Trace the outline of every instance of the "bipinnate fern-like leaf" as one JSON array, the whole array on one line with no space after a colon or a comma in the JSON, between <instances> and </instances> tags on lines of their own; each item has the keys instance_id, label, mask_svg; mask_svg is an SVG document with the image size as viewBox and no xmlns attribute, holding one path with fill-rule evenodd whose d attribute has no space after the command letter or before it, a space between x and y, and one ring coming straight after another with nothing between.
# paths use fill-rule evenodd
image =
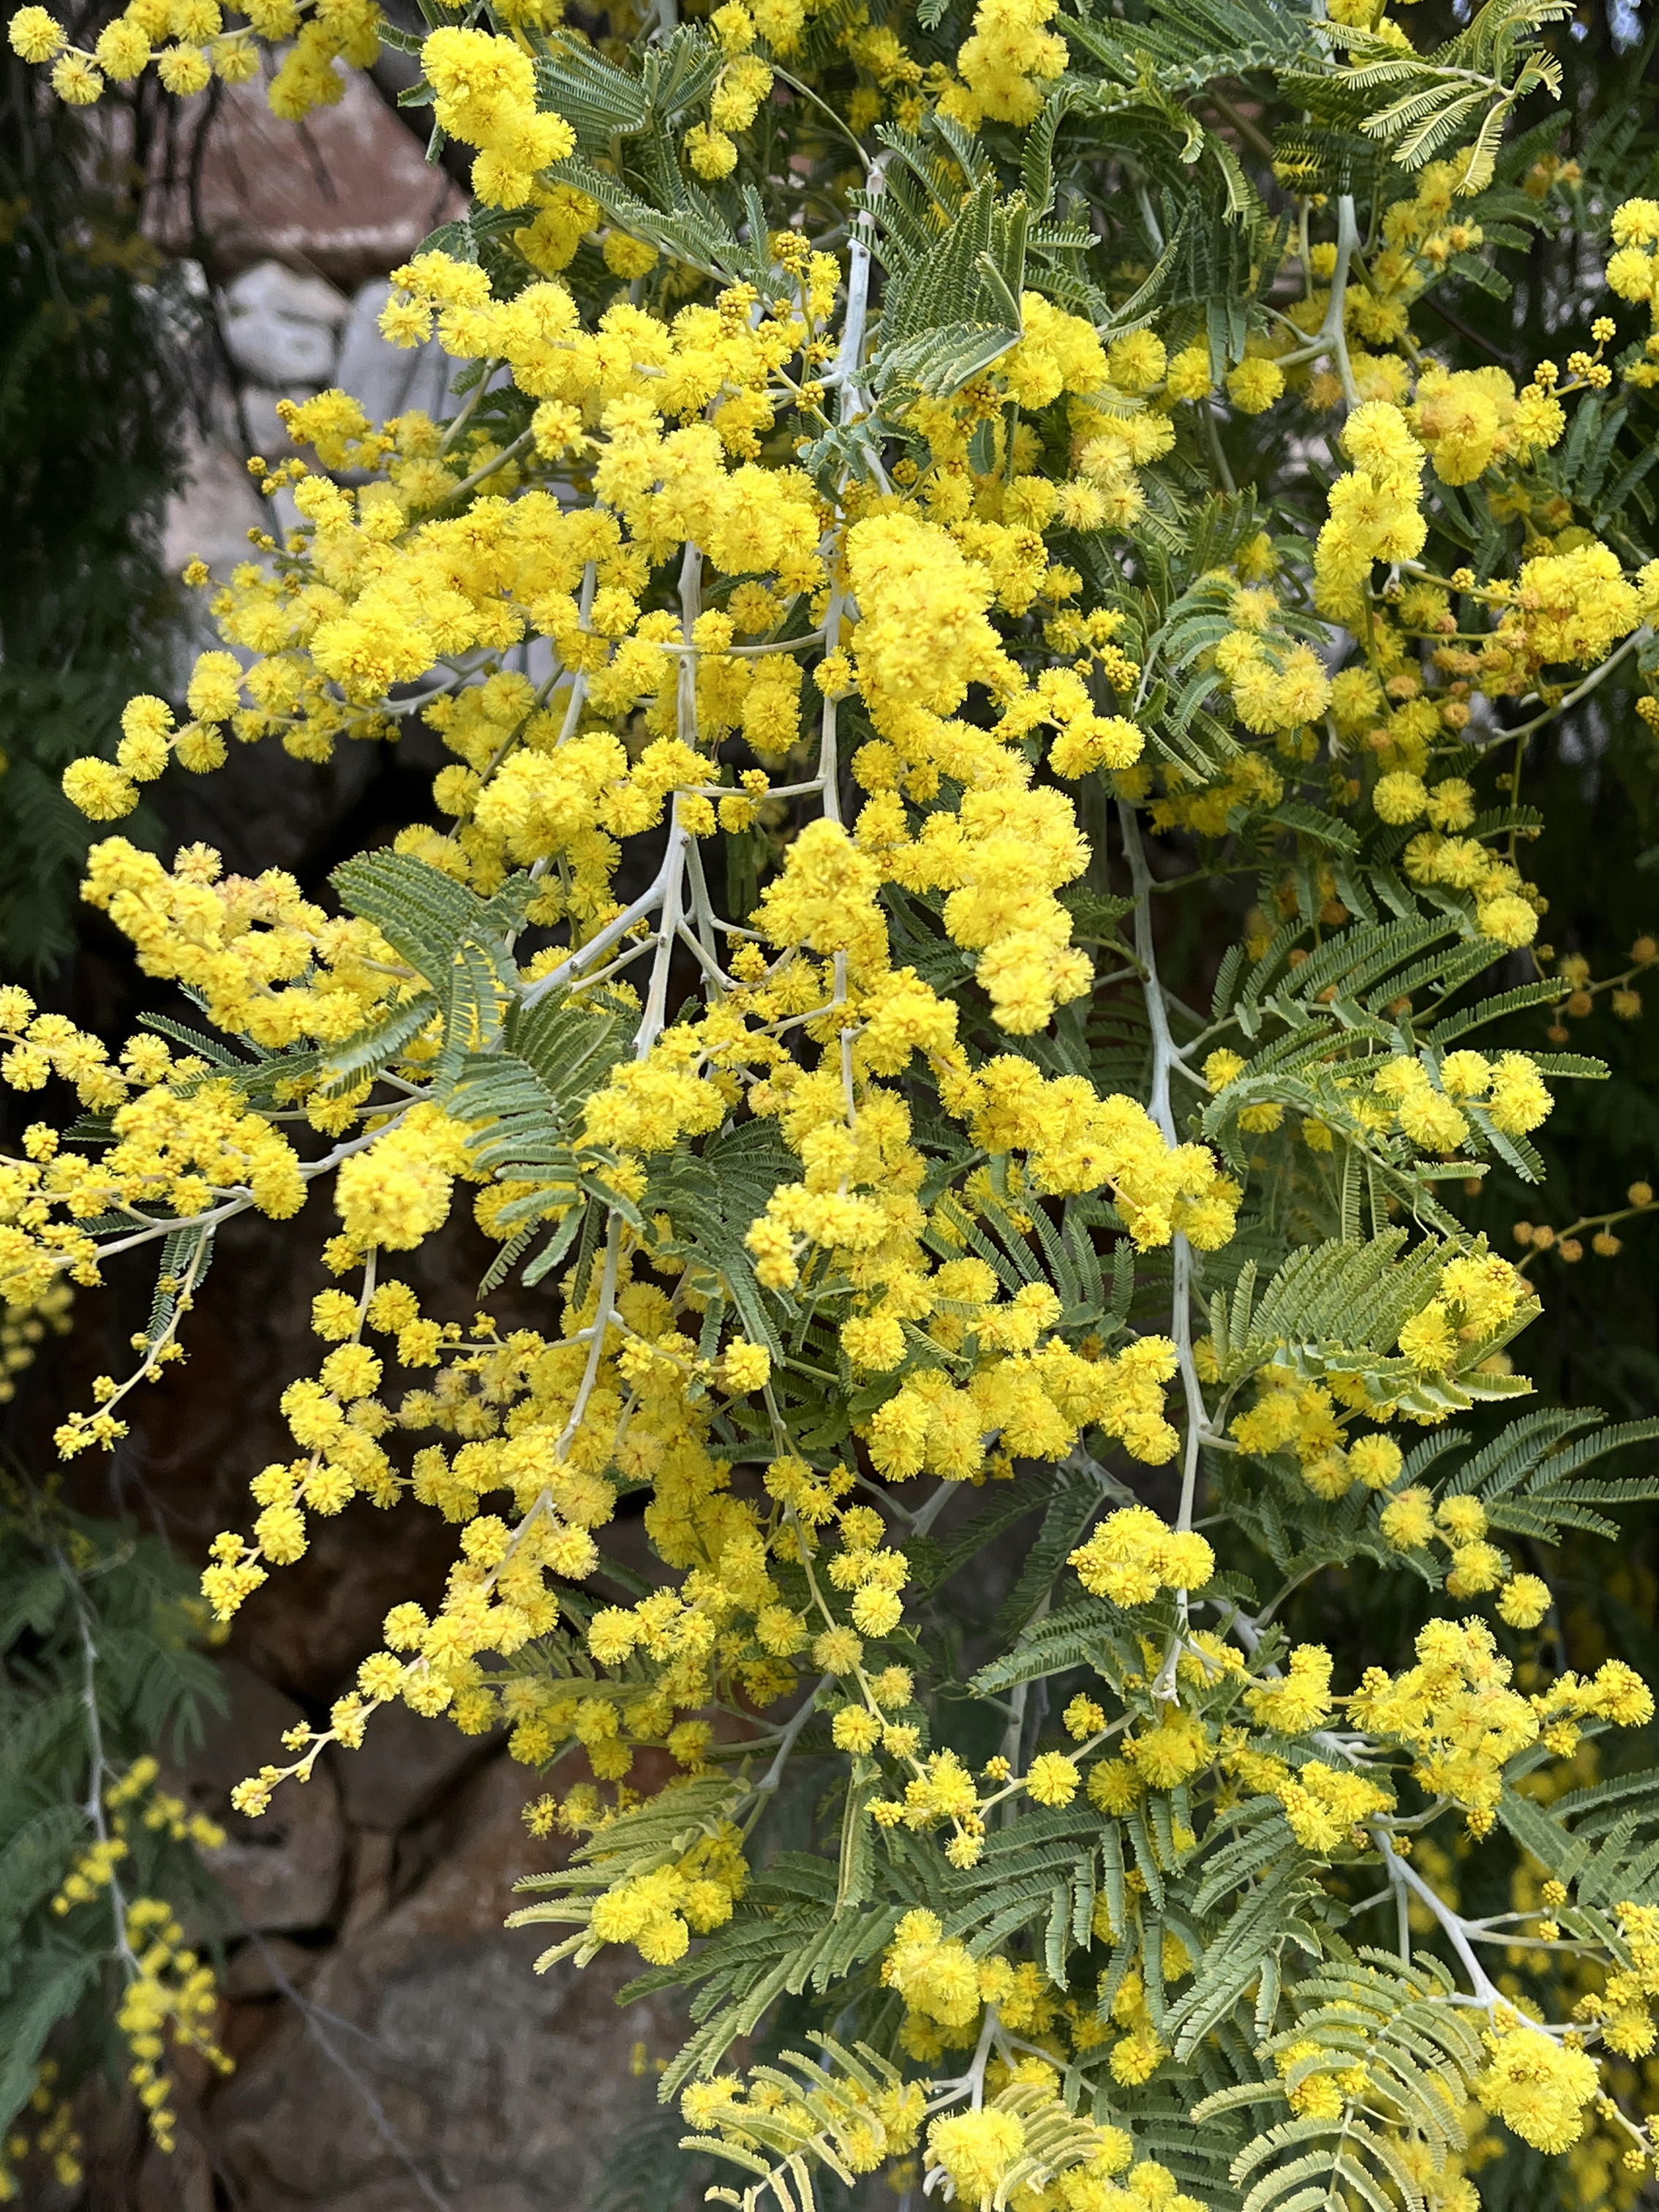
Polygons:
<instances>
[{"instance_id":1,"label":"bipinnate fern-like leaf","mask_svg":"<svg viewBox=\"0 0 1659 2212\"><path fill-rule=\"evenodd\" d=\"M1194 2109L1197 2124L1230 2111L1291 2106L1291 2117L1270 2123L1233 2160L1230 2175L1245 2212L1314 2212L1349 2192L1376 2212L1404 2203L1417 2211L1425 2202L1418 2172L1402 2153L1403 2141L1419 2140L1435 2172L1466 2145L1463 2118L1485 2057L1477 2018L1449 2002L1454 1990L1449 1972L1431 1958L1409 1966L1389 1954L1368 1950L1338 1957L1284 1992L1293 2024L1265 2039L1256 2056L1264 2076L1212 2094ZM1296 2092L1316 2076L1340 2076L1349 2068L1358 2076L1333 2110L1296 2112Z\"/></svg>"}]
</instances>

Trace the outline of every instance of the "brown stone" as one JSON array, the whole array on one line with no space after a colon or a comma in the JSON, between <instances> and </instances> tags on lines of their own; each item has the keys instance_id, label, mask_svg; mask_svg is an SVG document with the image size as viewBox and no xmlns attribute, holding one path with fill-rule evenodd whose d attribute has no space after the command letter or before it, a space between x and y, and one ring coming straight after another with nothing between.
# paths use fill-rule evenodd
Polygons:
<instances>
[{"instance_id":1,"label":"brown stone","mask_svg":"<svg viewBox=\"0 0 1659 2212\"><path fill-rule=\"evenodd\" d=\"M325 1958L308 1998L219 2094L210 2111L215 2153L246 2212L414 2212L435 2203L453 2212L530 2212L580 2205L611 2145L635 2039L664 2052L674 2044L666 2014L650 2002L623 2012L613 1998L638 1961L606 1955L583 1973L564 1963L539 1978L531 1969L548 1931L503 1929L516 1876L547 1866L553 1854L524 1829L520 1809L543 1784L500 1756L471 1784L446 1822L443 1852L408 1896L346 1936Z\"/></svg>"},{"instance_id":2,"label":"brown stone","mask_svg":"<svg viewBox=\"0 0 1659 2212\"><path fill-rule=\"evenodd\" d=\"M172 2153L163 2153L152 2141L144 2152L137 2180L137 2212L214 2212L215 2200L211 2166L204 2144L187 2130L180 2130Z\"/></svg>"},{"instance_id":3,"label":"brown stone","mask_svg":"<svg viewBox=\"0 0 1659 2212\"><path fill-rule=\"evenodd\" d=\"M427 1817L467 1770L480 1765L499 1749L499 1737L465 1736L447 1718L421 1716L396 1700L374 1713L361 1746L356 1752L331 1747L326 1756L332 1759L347 1822L367 1830L395 1833Z\"/></svg>"},{"instance_id":4,"label":"brown stone","mask_svg":"<svg viewBox=\"0 0 1659 2212\"><path fill-rule=\"evenodd\" d=\"M167 1780L193 1808L219 1822L227 1832L223 1846L203 1852L204 1860L221 1884L232 1912L247 1928L263 1932L314 1929L331 1920L338 1905L346 1840L333 1774L320 1765L309 1784L284 1784L266 1814L254 1820L234 1811L229 1798L235 1784L264 1763L288 1764L281 1741L283 1732L306 1718L300 1708L245 1666L229 1660L223 1669L231 1704L226 1716L208 1716L204 1742Z\"/></svg>"},{"instance_id":5,"label":"brown stone","mask_svg":"<svg viewBox=\"0 0 1659 2212\"><path fill-rule=\"evenodd\" d=\"M319 1963L319 1953L279 1936L263 1936L243 1942L232 1954L222 1985L224 1996L234 2004L275 1998L307 1987Z\"/></svg>"},{"instance_id":6,"label":"brown stone","mask_svg":"<svg viewBox=\"0 0 1659 2212\"><path fill-rule=\"evenodd\" d=\"M184 183L155 191L146 226L169 252L188 253L202 234L210 241L213 275L219 280L267 258L351 288L408 258L432 228L465 212L465 200L442 169L425 164L418 141L364 77L349 71L341 100L295 125L270 114L263 82L222 89L219 108L207 132L198 192L198 232Z\"/></svg>"}]
</instances>

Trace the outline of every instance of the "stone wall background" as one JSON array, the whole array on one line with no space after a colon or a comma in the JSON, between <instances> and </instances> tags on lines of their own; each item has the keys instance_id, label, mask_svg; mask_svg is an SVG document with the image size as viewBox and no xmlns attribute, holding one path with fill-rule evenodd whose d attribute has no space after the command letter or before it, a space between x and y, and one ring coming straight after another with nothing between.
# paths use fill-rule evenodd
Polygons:
<instances>
[{"instance_id":1,"label":"stone wall background","mask_svg":"<svg viewBox=\"0 0 1659 2212\"><path fill-rule=\"evenodd\" d=\"M439 1594L453 1534L417 1506L380 1513L358 1501L245 1607L222 1656L228 1711L176 1763L172 1782L228 1832L211 1862L221 1888L228 1974L222 2039L238 2066L228 2081L185 2073L178 2152L164 2159L145 2142L130 2102L97 2094L87 2100L88 2180L40 2200L50 2212L580 2212L608 2151L649 2109L651 2058L678 2040L662 2008L617 2008L624 1968L531 1972L544 1931L503 1929L514 1879L552 1863L520 1815L549 1781L509 1761L500 1738L472 1739L398 1708L380 1714L360 1753L335 1756L256 1823L231 1813L228 1793L298 1718L320 1719L372 1648L390 1602ZM169 566L201 554L218 574L247 555L248 529L273 525L246 460L288 452L275 404L339 382L381 418L410 406L442 410L449 366L436 348L398 352L375 330L389 271L465 202L380 92L354 77L339 105L295 127L270 118L258 87L227 94L201 140L192 182L157 185L149 220L165 249L196 258L222 334L193 439L189 479L167 520ZM194 1560L220 1528L246 1525L248 1479L291 1448L276 1408L283 1383L315 1362L308 1322L325 1200L289 1224L234 1223L188 1334L190 1359L136 1406L131 1435L107 1462L74 1464L71 1499L82 1510L134 1515ZM169 845L209 841L236 871L283 866L314 896L337 861L426 811L436 741L412 729L398 746L349 745L326 768L295 763L272 744L237 751L219 775L162 793ZM52 1463L49 1430L97 1372L118 1368L149 1297L142 1264L78 1300L76 1331L38 1365L20 1411L37 1466ZM76 1017L106 1035L125 1035L139 1011L191 1012L133 973L123 942L88 911L70 991ZM492 1249L465 1225L416 1256L411 1277L440 1312L467 1314Z\"/></svg>"},{"instance_id":2,"label":"stone wall background","mask_svg":"<svg viewBox=\"0 0 1659 2212\"><path fill-rule=\"evenodd\" d=\"M349 388L380 420L409 408L442 409L451 366L435 343L404 351L380 339L376 320L388 295L387 272L411 255L430 230L465 212L466 199L446 169L426 163L420 139L369 80L354 72L339 102L294 125L270 114L260 83L222 89L211 118L186 115L181 130L198 132L192 159L157 171L147 199L146 227L167 252L196 260L217 323L204 411L194 427L189 480L167 520L168 562L200 554L217 573L246 556L248 528L270 526L270 507L254 491L245 465L252 453L276 460L294 451L275 411L280 398L302 399L334 383Z\"/></svg>"}]
</instances>

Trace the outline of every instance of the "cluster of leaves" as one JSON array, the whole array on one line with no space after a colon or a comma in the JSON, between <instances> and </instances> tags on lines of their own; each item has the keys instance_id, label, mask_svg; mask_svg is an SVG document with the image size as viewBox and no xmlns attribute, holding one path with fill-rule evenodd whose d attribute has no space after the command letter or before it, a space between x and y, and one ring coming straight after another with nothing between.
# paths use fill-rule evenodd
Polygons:
<instances>
[{"instance_id":1,"label":"cluster of leaves","mask_svg":"<svg viewBox=\"0 0 1659 2212\"><path fill-rule=\"evenodd\" d=\"M72 911L88 828L59 788L64 766L87 751L112 752L125 700L167 653L180 615L175 583L161 567L161 511L182 477L189 395L185 380L201 316L181 265L166 264L138 229L131 170L120 170L75 112L43 95L38 78L8 50L0 59L0 520L7 550L0 572L0 957L9 975L45 975L73 946ZM142 129L135 155L149 156Z\"/></svg>"},{"instance_id":2,"label":"cluster of leaves","mask_svg":"<svg viewBox=\"0 0 1659 2212\"><path fill-rule=\"evenodd\" d=\"M159 1899L194 1918L216 1893L181 1805L150 1785L155 1755L179 1758L202 1734L202 1708L222 1706L217 1673L204 1648L207 1618L189 1571L163 1544L129 1526L73 1513L49 1492L9 1472L0 1478L0 2134L6 2142L0 2185L8 2195L76 2178L76 2132L63 2107L82 2082L100 2073L118 2090L132 2057L115 2021L122 1995L137 1972L125 1915L136 1899Z\"/></svg>"}]
</instances>

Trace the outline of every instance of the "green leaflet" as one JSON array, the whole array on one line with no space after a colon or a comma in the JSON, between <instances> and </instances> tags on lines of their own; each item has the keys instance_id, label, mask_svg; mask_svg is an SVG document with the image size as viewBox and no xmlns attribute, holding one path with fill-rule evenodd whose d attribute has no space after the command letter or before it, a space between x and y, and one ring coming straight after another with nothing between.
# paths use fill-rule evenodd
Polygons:
<instances>
[{"instance_id":1,"label":"green leaflet","mask_svg":"<svg viewBox=\"0 0 1659 2212\"><path fill-rule=\"evenodd\" d=\"M1080 1468L1064 1466L1058 1470L1040 1529L1027 1555L1018 1580L998 1615L995 1626L1000 1635L1016 1633L1029 1622L1038 1606L1044 1601L1073 1550L1084 1540L1088 1527L1104 1501L1103 1488L1091 1463Z\"/></svg>"},{"instance_id":2,"label":"green leaflet","mask_svg":"<svg viewBox=\"0 0 1659 2212\"><path fill-rule=\"evenodd\" d=\"M720 2187L708 2191L710 2199L753 2212L769 2194L781 2207L799 2207L808 2212L813 2205L812 2163L821 2163L848 2186L856 2175L846 2155L848 2144L866 2139L872 2124L873 2099L902 2079L896 2068L862 2041L848 2048L828 2035L814 2034L821 2058L785 2050L777 2064L752 2067L750 2078L764 2091L781 2092L763 2106L744 2106L743 2133L767 2155L720 2137L700 2136L683 2139L682 2148L704 2151L759 2179L741 2192Z\"/></svg>"},{"instance_id":3,"label":"green leaflet","mask_svg":"<svg viewBox=\"0 0 1659 2212\"><path fill-rule=\"evenodd\" d=\"M970 1685L979 1694L988 1694L1094 1663L1119 1632L1119 1610L1103 1600L1087 1599L1050 1613L1028 1628L1011 1650L978 1670Z\"/></svg>"},{"instance_id":4,"label":"green leaflet","mask_svg":"<svg viewBox=\"0 0 1659 2212\"><path fill-rule=\"evenodd\" d=\"M1020 340L1020 327L962 321L944 325L890 347L882 356L881 374L884 386L913 386L927 398L947 398L1008 352Z\"/></svg>"},{"instance_id":5,"label":"green leaflet","mask_svg":"<svg viewBox=\"0 0 1659 2212\"><path fill-rule=\"evenodd\" d=\"M1659 1437L1659 1420L1639 1420L1601 1430L1605 1416L1592 1408L1581 1413L1543 1412L1509 1424L1483 1449L1462 1464L1446 1486L1447 1494L1477 1493L1493 1528L1550 1544L1559 1543L1562 1528L1576 1528L1606 1537L1617 1537L1619 1525L1597 1508L1650 1501L1659 1497L1659 1480L1635 1478L1612 1481L1577 1480L1580 1470L1610 1453ZM1587 1426L1597 1432L1574 1439L1571 1431ZM1453 1431L1445 1443L1467 1442Z\"/></svg>"},{"instance_id":6,"label":"green leaflet","mask_svg":"<svg viewBox=\"0 0 1659 2212\"><path fill-rule=\"evenodd\" d=\"M511 949L534 890L527 876L514 876L488 902L413 855L382 851L344 863L330 878L349 910L372 922L415 973L431 985L443 1015L443 1046L430 1073L440 1097L456 1079L467 1052L486 1050L500 1034L504 1008L517 994L518 978Z\"/></svg>"},{"instance_id":7,"label":"green leaflet","mask_svg":"<svg viewBox=\"0 0 1659 2212\"><path fill-rule=\"evenodd\" d=\"M933 396L948 396L1018 340L1030 214L1023 198L1000 200L989 179L974 186L951 215L945 235L902 247L888 244L895 263L884 307L882 349L877 357L877 387L912 382Z\"/></svg>"}]
</instances>

